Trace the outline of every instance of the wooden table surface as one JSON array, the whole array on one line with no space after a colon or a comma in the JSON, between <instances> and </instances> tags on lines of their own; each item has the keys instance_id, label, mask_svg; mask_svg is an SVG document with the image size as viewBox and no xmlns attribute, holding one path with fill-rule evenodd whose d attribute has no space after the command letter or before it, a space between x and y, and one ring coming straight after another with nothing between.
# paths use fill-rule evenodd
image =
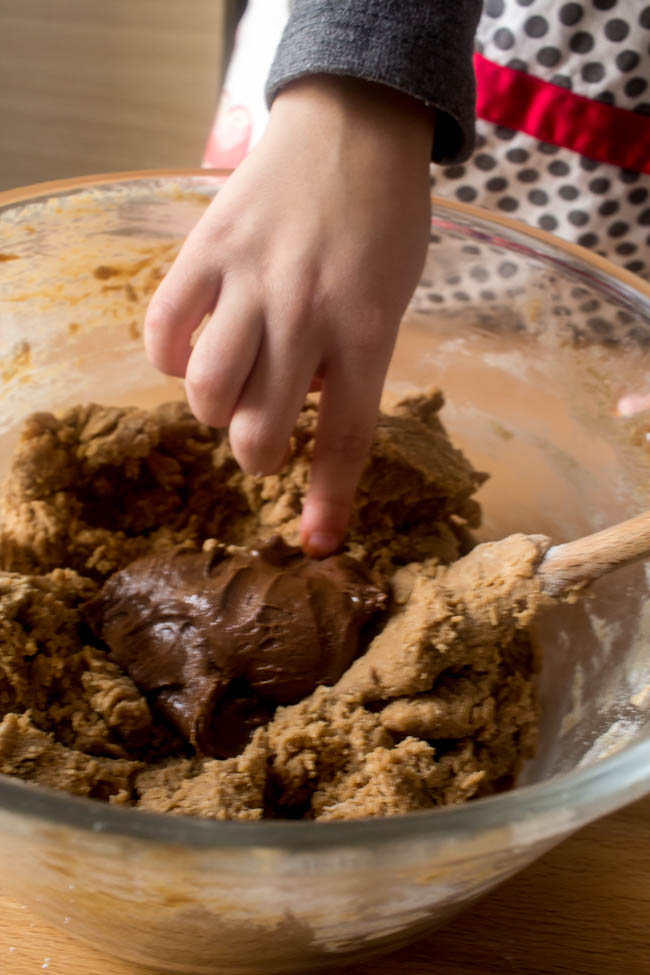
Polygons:
<instances>
[{"instance_id":1,"label":"wooden table surface","mask_svg":"<svg viewBox=\"0 0 650 975\"><path fill-rule=\"evenodd\" d=\"M398 953L365 966L338 970L341 975L566 975L650 975L650 795L643 800L584 829L455 920L448 927ZM0 975L138 975L147 975L151 971L100 955L44 922L18 903L0 899ZM262 966L260 975L271 975Z\"/></svg>"}]
</instances>

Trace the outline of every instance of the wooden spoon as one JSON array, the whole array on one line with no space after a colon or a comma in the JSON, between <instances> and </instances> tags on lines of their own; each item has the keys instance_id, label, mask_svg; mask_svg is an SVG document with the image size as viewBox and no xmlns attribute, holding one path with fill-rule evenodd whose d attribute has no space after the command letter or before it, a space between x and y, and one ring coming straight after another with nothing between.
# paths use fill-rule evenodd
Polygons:
<instances>
[{"instance_id":1,"label":"wooden spoon","mask_svg":"<svg viewBox=\"0 0 650 975\"><path fill-rule=\"evenodd\" d=\"M622 565L650 556L650 510L642 514L601 531L567 543L552 546L548 549L537 570L543 589L548 595L556 597L582 587Z\"/></svg>"}]
</instances>

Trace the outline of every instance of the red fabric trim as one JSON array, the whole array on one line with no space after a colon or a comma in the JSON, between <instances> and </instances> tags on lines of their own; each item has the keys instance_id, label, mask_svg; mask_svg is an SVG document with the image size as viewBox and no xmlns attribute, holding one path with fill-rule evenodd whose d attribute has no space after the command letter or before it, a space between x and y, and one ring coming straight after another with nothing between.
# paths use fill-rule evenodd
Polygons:
<instances>
[{"instance_id":1,"label":"red fabric trim","mask_svg":"<svg viewBox=\"0 0 650 975\"><path fill-rule=\"evenodd\" d=\"M523 72L496 64L477 53L475 59L478 94L476 115L490 122L524 132L542 141L558 145L593 159L638 172L650 173L650 117L595 101Z\"/></svg>"}]
</instances>

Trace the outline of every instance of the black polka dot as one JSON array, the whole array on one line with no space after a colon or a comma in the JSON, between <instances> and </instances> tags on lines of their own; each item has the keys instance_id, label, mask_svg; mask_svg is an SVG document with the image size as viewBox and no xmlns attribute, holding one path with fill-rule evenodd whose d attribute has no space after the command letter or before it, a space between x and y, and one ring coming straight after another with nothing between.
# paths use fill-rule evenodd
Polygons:
<instances>
[{"instance_id":1,"label":"black polka dot","mask_svg":"<svg viewBox=\"0 0 650 975\"><path fill-rule=\"evenodd\" d=\"M584 12L582 5L574 2L570 2L562 5L559 11L559 18L561 23L566 26L573 26L580 21L583 16Z\"/></svg>"},{"instance_id":2,"label":"black polka dot","mask_svg":"<svg viewBox=\"0 0 650 975\"><path fill-rule=\"evenodd\" d=\"M592 317L587 320L587 326L593 331L600 335L604 335L605 336L611 334L612 328L611 323L602 317Z\"/></svg>"},{"instance_id":3,"label":"black polka dot","mask_svg":"<svg viewBox=\"0 0 650 975\"><path fill-rule=\"evenodd\" d=\"M428 292L427 295L428 300L434 303L439 304L443 303L445 299L441 294L434 292Z\"/></svg>"},{"instance_id":4,"label":"black polka dot","mask_svg":"<svg viewBox=\"0 0 650 975\"><path fill-rule=\"evenodd\" d=\"M517 178L520 182L529 183L536 182L539 178L539 174L538 170L531 168L527 168L522 170L517 174Z\"/></svg>"},{"instance_id":5,"label":"black polka dot","mask_svg":"<svg viewBox=\"0 0 650 975\"><path fill-rule=\"evenodd\" d=\"M489 271L484 266L480 265L476 265L471 267L469 271L469 276L474 280L478 282L484 282L489 279L490 275Z\"/></svg>"},{"instance_id":6,"label":"black polka dot","mask_svg":"<svg viewBox=\"0 0 650 975\"><path fill-rule=\"evenodd\" d=\"M614 214L620 209L620 205L618 201L614 200L608 200L603 203L599 207L598 211L601 216L609 216Z\"/></svg>"},{"instance_id":7,"label":"black polka dot","mask_svg":"<svg viewBox=\"0 0 650 975\"><path fill-rule=\"evenodd\" d=\"M508 68L526 73L528 70L528 63L518 58L513 58L508 61L506 65Z\"/></svg>"},{"instance_id":8,"label":"black polka dot","mask_svg":"<svg viewBox=\"0 0 650 975\"><path fill-rule=\"evenodd\" d=\"M535 1L533 0L517 0L517 2L520 6L525 7L529 6Z\"/></svg>"},{"instance_id":9,"label":"black polka dot","mask_svg":"<svg viewBox=\"0 0 650 975\"><path fill-rule=\"evenodd\" d=\"M484 289L479 292L479 297L484 301L495 301L497 296L496 296L495 292L489 289Z\"/></svg>"},{"instance_id":10,"label":"black polka dot","mask_svg":"<svg viewBox=\"0 0 650 975\"><path fill-rule=\"evenodd\" d=\"M650 6L646 6L641 12L639 18L639 24L646 29L650 29Z\"/></svg>"},{"instance_id":11,"label":"black polka dot","mask_svg":"<svg viewBox=\"0 0 650 975\"><path fill-rule=\"evenodd\" d=\"M578 244L585 247L594 247L598 242L598 238L596 234L592 233L586 233L578 237Z\"/></svg>"},{"instance_id":12,"label":"black polka dot","mask_svg":"<svg viewBox=\"0 0 650 975\"><path fill-rule=\"evenodd\" d=\"M538 225L543 229L548 231L552 231L556 229L558 225L558 222L556 218L549 214L545 214L540 217L538 221Z\"/></svg>"},{"instance_id":13,"label":"black polka dot","mask_svg":"<svg viewBox=\"0 0 650 975\"><path fill-rule=\"evenodd\" d=\"M522 148L512 148L506 152L506 157L511 163L520 164L526 162L529 157L529 152Z\"/></svg>"},{"instance_id":14,"label":"black polka dot","mask_svg":"<svg viewBox=\"0 0 650 975\"><path fill-rule=\"evenodd\" d=\"M507 279L515 275L518 269L517 264L511 261L504 261L498 265L498 269L497 269L500 276Z\"/></svg>"},{"instance_id":15,"label":"black polka dot","mask_svg":"<svg viewBox=\"0 0 650 975\"><path fill-rule=\"evenodd\" d=\"M616 313L617 320L624 324L632 324L635 320L635 315L630 313L623 310L618 310Z\"/></svg>"},{"instance_id":16,"label":"black polka dot","mask_svg":"<svg viewBox=\"0 0 650 975\"><path fill-rule=\"evenodd\" d=\"M625 234L628 233L630 228L628 223L624 221L615 221L609 228L607 232L610 237L614 238L621 237Z\"/></svg>"},{"instance_id":17,"label":"black polka dot","mask_svg":"<svg viewBox=\"0 0 650 975\"><path fill-rule=\"evenodd\" d=\"M545 67L553 67L561 60L561 52L558 48L551 46L542 47L537 53L536 58L537 62Z\"/></svg>"},{"instance_id":18,"label":"black polka dot","mask_svg":"<svg viewBox=\"0 0 650 975\"><path fill-rule=\"evenodd\" d=\"M516 198L510 196L506 196L499 199L497 204L498 208L506 212L513 212L518 208L519 204Z\"/></svg>"},{"instance_id":19,"label":"black polka dot","mask_svg":"<svg viewBox=\"0 0 650 975\"><path fill-rule=\"evenodd\" d=\"M589 62L584 64L581 70L581 75L584 81L591 83L600 82L605 75L605 70L602 64L598 62Z\"/></svg>"},{"instance_id":20,"label":"black polka dot","mask_svg":"<svg viewBox=\"0 0 650 975\"><path fill-rule=\"evenodd\" d=\"M625 84L625 93L632 98L637 97L645 91L648 85L647 80L642 77L633 77Z\"/></svg>"},{"instance_id":21,"label":"black polka dot","mask_svg":"<svg viewBox=\"0 0 650 975\"><path fill-rule=\"evenodd\" d=\"M585 210L573 210L568 213L568 221L574 226L583 226L589 222L590 216Z\"/></svg>"},{"instance_id":22,"label":"black polka dot","mask_svg":"<svg viewBox=\"0 0 650 975\"><path fill-rule=\"evenodd\" d=\"M640 58L638 53L633 50L624 50L619 53L615 59L616 65L621 72L626 72L634 69L638 65Z\"/></svg>"},{"instance_id":23,"label":"black polka dot","mask_svg":"<svg viewBox=\"0 0 650 975\"><path fill-rule=\"evenodd\" d=\"M637 113L645 115L650 115L650 103L640 103L635 106L633 110Z\"/></svg>"},{"instance_id":24,"label":"black polka dot","mask_svg":"<svg viewBox=\"0 0 650 975\"><path fill-rule=\"evenodd\" d=\"M569 201L576 199L578 197L579 193L578 189L572 185L563 185L558 191L558 195L563 199Z\"/></svg>"},{"instance_id":25,"label":"black polka dot","mask_svg":"<svg viewBox=\"0 0 650 975\"><path fill-rule=\"evenodd\" d=\"M585 171L592 171L598 168L600 164L598 161L581 155L580 160L580 167Z\"/></svg>"},{"instance_id":26,"label":"black polka dot","mask_svg":"<svg viewBox=\"0 0 650 975\"><path fill-rule=\"evenodd\" d=\"M493 169L496 165L496 160L492 155L485 153L480 153L474 158L474 162L478 169L485 171Z\"/></svg>"},{"instance_id":27,"label":"black polka dot","mask_svg":"<svg viewBox=\"0 0 650 975\"><path fill-rule=\"evenodd\" d=\"M441 238L438 234L432 233L430 235L430 241L433 243L441 243Z\"/></svg>"},{"instance_id":28,"label":"black polka dot","mask_svg":"<svg viewBox=\"0 0 650 975\"><path fill-rule=\"evenodd\" d=\"M619 171L619 179L624 183L629 184L637 182L639 178L639 173L633 170L625 169Z\"/></svg>"},{"instance_id":29,"label":"black polka dot","mask_svg":"<svg viewBox=\"0 0 650 975\"><path fill-rule=\"evenodd\" d=\"M591 51L594 45L594 41L593 37L590 33L583 31L578 31L570 38L569 45L571 51L575 53L585 54Z\"/></svg>"},{"instance_id":30,"label":"black polka dot","mask_svg":"<svg viewBox=\"0 0 650 975\"><path fill-rule=\"evenodd\" d=\"M503 14L505 7L504 0L485 0L484 9L485 14L492 17L499 17Z\"/></svg>"},{"instance_id":31,"label":"black polka dot","mask_svg":"<svg viewBox=\"0 0 650 975\"><path fill-rule=\"evenodd\" d=\"M526 20L524 26L524 30L527 35L532 38L538 38L543 36L548 32L549 26L548 21L544 17L535 15Z\"/></svg>"},{"instance_id":32,"label":"black polka dot","mask_svg":"<svg viewBox=\"0 0 650 975\"><path fill-rule=\"evenodd\" d=\"M462 165L457 165L453 166L445 167L444 173L447 178L452 179L456 179L460 178L464 176L466 172L466 167Z\"/></svg>"},{"instance_id":33,"label":"black polka dot","mask_svg":"<svg viewBox=\"0 0 650 975\"><path fill-rule=\"evenodd\" d=\"M462 291L456 291L451 295L455 300L463 302L464 301L471 301L470 295L466 292Z\"/></svg>"},{"instance_id":34,"label":"black polka dot","mask_svg":"<svg viewBox=\"0 0 650 975\"><path fill-rule=\"evenodd\" d=\"M466 254L475 255L481 255L481 249L479 246L467 244L461 247L461 251Z\"/></svg>"},{"instance_id":35,"label":"black polka dot","mask_svg":"<svg viewBox=\"0 0 650 975\"><path fill-rule=\"evenodd\" d=\"M569 166L562 160L555 160L548 165L548 172L555 176L565 176L569 174L570 170Z\"/></svg>"},{"instance_id":36,"label":"black polka dot","mask_svg":"<svg viewBox=\"0 0 650 975\"><path fill-rule=\"evenodd\" d=\"M601 302L597 298L593 298L584 302L579 305L579 310L585 314L592 314L597 311L601 308Z\"/></svg>"},{"instance_id":37,"label":"black polka dot","mask_svg":"<svg viewBox=\"0 0 650 975\"><path fill-rule=\"evenodd\" d=\"M636 205L643 203L647 199L648 195L648 189L644 187L639 187L629 192L628 197L627 196L629 202Z\"/></svg>"},{"instance_id":38,"label":"black polka dot","mask_svg":"<svg viewBox=\"0 0 650 975\"><path fill-rule=\"evenodd\" d=\"M508 186L507 180L502 177L493 177L486 182L486 189L490 192L502 192Z\"/></svg>"},{"instance_id":39,"label":"black polka dot","mask_svg":"<svg viewBox=\"0 0 650 975\"><path fill-rule=\"evenodd\" d=\"M568 90L572 90L572 83L571 78L565 75L558 74L553 76L550 80L551 83Z\"/></svg>"},{"instance_id":40,"label":"black polka dot","mask_svg":"<svg viewBox=\"0 0 650 975\"><path fill-rule=\"evenodd\" d=\"M477 198L477 191L474 187L468 186L462 186L457 189L455 194L457 198L463 202L471 202Z\"/></svg>"},{"instance_id":41,"label":"black polka dot","mask_svg":"<svg viewBox=\"0 0 650 975\"><path fill-rule=\"evenodd\" d=\"M446 276L445 280L447 284L454 285L459 284L461 280L461 276L458 274L455 274Z\"/></svg>"},{"instance_id":42,"label":"black polka dot","mask_svg":"<svg viewBox=\"0 0 650 975\"><path fill-rule=\"evenodd\" d=\"M631 261L624 264L624 267L628 270L635 273L639 273L644 270L645 265L643 261L637 261Z\"/></svg>"},{"instance_id":43,"label":"black polka dot","mask_svg":"<svg viewBox=\"0 0 650 975\"><path fill-rule=\"evenodd\" d=\"M609 179L602 177L593 178L589 183L589 189L592 193L599 194L603 194L609 190L611 183Z\"/></svg>"},{"instance_id":44,"label":"black polka dot","mask_svg":"<svg viewBox=\"0 0 650 975\"><path fill-rule=\"evenodd\" d=\"M617 245L615 249L617 254L624 256L628 256L635 253L638 249L637 245L632 242L624 242Z\"/></svg>"},{"instance_id":45,"label":"black polka dot","mask_svg":"<svg viewBox=\"0 0 650 975\"><path fill-rule=\"evenodd\" d=\"M608 39L612 41L619 42L625 39L629 32L629 25L623 20L619 18L614 18L606 22L604 29L605 34Z\"/></svg>"},{"instance_id":46,"label":"black polka dot","mask_svg":"<svg viewBox=\"0 0 650 975\"><path fill-rule=\"evenodd\" d=\"M595 96L595 100L605 104L611 105L615 105L615 95L610 91L606 90Z\"/></svg>"},{"instance_id":47,"label":"black polka dot","mask_svg":"<svg viewBox=\"0 0 650 975\"><path fill-rule=\"evenodd\" d=\"M608 10L613 8L616 4L618 0L592 0L593 5L595 9L602 10Z\"/></svg>"},{"instance_id":48,"label":"black polka dot","mask_svg":"<svg viewBox=\"0 0 650 975\"><path fill-rule=\"evenodd\" d=\"M580 299L589 296L590 292L589 290L580 286L578 286L571 289L571 296L575 299Z\"/></svg>"},{"instance_id":49,"label":"black polka dot","mask_svg":"<svg viewBox=\"0 0 650 975\"><path fill-rule=\"evenodd\" d=\"M495 31L493 36L493 40L497 47L502 50L507 50L513 47L515 42L514 34L508 28L502 27Z\"/></svg>"},{"instance_id":50,"label":"black polka dot","mask_svg":"<svg viewBox=\"0 0 650 975\"><path fill-rule=\"evenodd\" d=\"M650 207L641 213L638 218L638 223L643 226L647 226L650 225ZM650 239L648 242L650 243Z\"/></svg>"},{"instance_id":51,"label":"black polka dot","mask_svg":"<svg viewBox=\"0 0 650 975\"><path fill-rule=\"evenodd\" d=\"M560 147L549 143L543 142L539 142L537 146L537 150L542 153L548 155L552 155L558 152Z\"/></svg>"},{"instance_id":52,"label":"black polka dot","mask_svg":"<svg viewBox=\"0 0 650 975\"><path fill-rule=\"evenodd\" d=\"M517 135L517 131L500 125L495 127L495 132L496 136L500 139L506 141L510 140Z\"/></svg>"},{"instance_id":53,"label":"black polka dot","mask_svg":"<svg viewBox=\"0 0 650 975\"><path fill-rule=\"evenodd\" d=\"M544 190L540 189L534 189L528 192L528 199L532 204L537 205L546 205L549 199L548 195Z\"/></svg>"}]
</instances>

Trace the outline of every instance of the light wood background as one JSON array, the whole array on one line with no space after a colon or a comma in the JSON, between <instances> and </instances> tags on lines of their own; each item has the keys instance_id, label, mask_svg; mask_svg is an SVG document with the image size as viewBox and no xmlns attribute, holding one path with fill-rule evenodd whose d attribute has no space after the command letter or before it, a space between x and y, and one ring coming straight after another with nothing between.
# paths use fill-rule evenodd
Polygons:
<instances>
[{"instance_id":1,"label":"light wood background","mask_svg":"<svg viewBox=\"0 0 650 975\"><path fill-rule=\"evenodd\" d=\"M483 900L444 929L400 952L362 967L335 970L341 975L650 975L650 795L645 799L584 829ZM22 905L0 899L0 973L10 975L138 975L149 975L149 970L102 956L37 918ZM260 963L260 975L273 975Z\"/></svg>"},{"instance_id":2,"label":"light wood background","mask_svg":"<svg viewBox=\"0 0 650 975\"><path fill-rule=\"evenodd\" d=\"M0 0L0 190L45 180L108 171L199 165L216 105L223 64L224 24L233 6L228 0Z\"/></svg>"}]
</instances>

